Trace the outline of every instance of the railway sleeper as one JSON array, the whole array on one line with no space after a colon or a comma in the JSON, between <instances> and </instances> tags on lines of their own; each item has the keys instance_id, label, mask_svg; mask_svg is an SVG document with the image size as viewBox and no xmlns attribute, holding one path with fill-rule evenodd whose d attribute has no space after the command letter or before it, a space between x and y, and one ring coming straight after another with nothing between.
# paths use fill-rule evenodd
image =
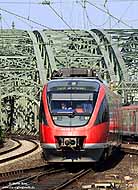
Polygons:
<instances>
[{"instance_id":1,"label":"railway sleeper","mask_svg":"<svg viewBox=\"0 0 138 190\"><path fill-rule=\"evenodd\" d=\"M15 170L17 171L13 171L4 173L0 173L0 179L4 179L2 178L6 179L4 178L10 178L16 176L21 175L25 172L22 170Z\"/></svg>"}]
</instances>

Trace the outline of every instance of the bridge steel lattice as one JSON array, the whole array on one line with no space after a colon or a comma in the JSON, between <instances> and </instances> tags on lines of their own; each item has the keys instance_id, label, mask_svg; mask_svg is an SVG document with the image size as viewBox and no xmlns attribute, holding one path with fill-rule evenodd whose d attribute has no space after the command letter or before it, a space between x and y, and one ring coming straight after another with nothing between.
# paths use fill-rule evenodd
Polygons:
<instances>
[{"instance_id":1,"label":"bridge steel lattice","mask_svg":"<svg viewBox=\"0 0 138 190\"><path fill-rule=\"evenodd\" d=\"M138 43L137 34L138 30L106 30L102 31L94 29L89 31L77 30L59 30L27 31L13 29L11 30L5 30L1 29L0 32L0 126L8 132L16 131L18 133L37 133L39 115L38 117L39 104L42 87L50 78L53 71L66 67L81 67L94 69L99 77L103 79L112 89L121 93L123 100L127 98L135 100L137 96L137 83L138 77L137 57L137 49Z\"/></svg>"}]
</instances>

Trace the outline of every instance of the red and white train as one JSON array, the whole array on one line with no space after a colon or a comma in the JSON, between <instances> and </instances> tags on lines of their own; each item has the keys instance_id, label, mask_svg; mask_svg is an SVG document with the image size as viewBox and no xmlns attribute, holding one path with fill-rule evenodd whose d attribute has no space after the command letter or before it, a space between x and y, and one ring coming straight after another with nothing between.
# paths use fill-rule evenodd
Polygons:
<instances>
[{"instance_id":1,"label":"red and white train","mask_svg":"<svg viewBox=\"0 0 138 190\"><path fill-rule=\"evenodd\" d=\"M110 91L100 80L92 78L90 79L83 78L78 78L54 79L48 82L44 87L42 93L42 97L40 107L40 140L43 151L45 158L48 162L96 162L111 152L113 148L120 145L120 128L119 124L121 119L120 116L119 111L121 104L121 98L116 94Z\"/></svg>"}]
</instances>

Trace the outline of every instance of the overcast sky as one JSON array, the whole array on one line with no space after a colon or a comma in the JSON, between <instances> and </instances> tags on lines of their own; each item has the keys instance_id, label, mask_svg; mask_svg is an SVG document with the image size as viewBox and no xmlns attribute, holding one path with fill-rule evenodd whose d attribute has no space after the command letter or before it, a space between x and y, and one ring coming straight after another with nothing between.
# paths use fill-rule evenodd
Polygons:
<instances>
[{"instance_id":1,"label":"overcast sky","mask_svg":"<svg viewBox=\"0 0 138 190\"><path fill-rule=\"evenodd\" d=\"M47 0L0 0L0 11L1 15L0 24L1 28L11 28L13 20L15 24L15 28L20 29L28 29L30 30L47 28L56 29L87 29L96 28L100 29L109 28L138 28L138 0L78 0L49 0L50 4L44 3Z\"/></svg>"}]
</instances>

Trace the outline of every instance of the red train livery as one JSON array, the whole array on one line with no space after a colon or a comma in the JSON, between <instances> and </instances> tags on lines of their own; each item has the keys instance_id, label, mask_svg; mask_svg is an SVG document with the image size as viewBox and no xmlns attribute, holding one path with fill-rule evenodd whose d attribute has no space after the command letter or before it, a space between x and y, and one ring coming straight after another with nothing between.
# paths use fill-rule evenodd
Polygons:
<instances>
[{"instance_id":1,"label":"red train livery","mask_svg":"<svg viewBox=\"0 0 138 190\"><path fill-rule=\"evenodd\" d=\"M128 106L124 106L120 109L122 114L122 136L127 137L125 136L134 137L138 137L138 105L130 105Z\"/></svg>"},{"instance_id":2,"label":"red train livery","mask_svg":"<svg viewBox=\"0 0 138 190\"><path fill-rule=\"evenodd\" d=\"M50 162L96 162L111 152L113 147L120 145L120 131L119 122L120 118L118 110L119 110L121 102L120 96L117 95L109 90L100 80L96 79L72 78L66 79L54 79L50 81L45 85L43 89L41 102L40 107L40 140L44 155L46 160Z\"/></svg>"}]
</instances>

